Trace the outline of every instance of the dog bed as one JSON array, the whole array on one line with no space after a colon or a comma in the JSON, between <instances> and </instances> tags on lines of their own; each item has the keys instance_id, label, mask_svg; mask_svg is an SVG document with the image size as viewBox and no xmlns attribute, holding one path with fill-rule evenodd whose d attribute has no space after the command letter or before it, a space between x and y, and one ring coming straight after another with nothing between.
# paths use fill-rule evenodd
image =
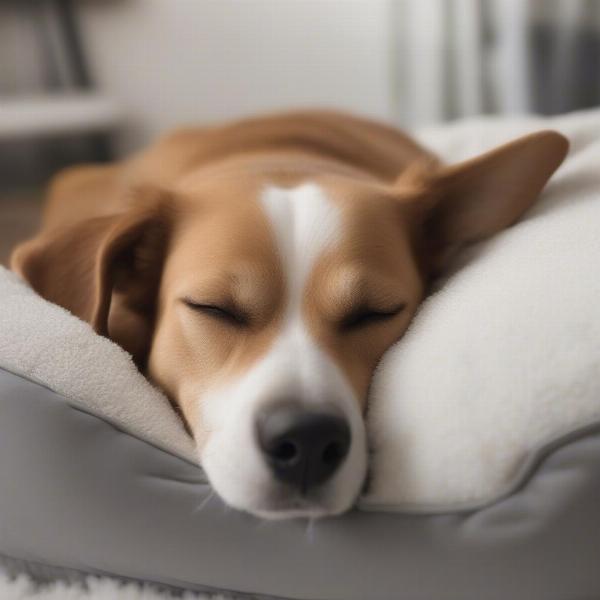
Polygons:
<instances>
[{"instance_id":1,"label":"dog bed","mask_svg":"<svg viewBox=\"0 0 600 600\"><path fill-rule=\"evenodd\" d=\"M39 298L13 274L0 270L0 558L10 572L28 571L40 580L75 579L104 574L178 589L228 592L289 599L558 600L600 597L600 168L600 112L589 112L553 119L478 119L420 133L422 141L452 163L527 132L552 126L572 139L572 152L532 211L516 226L464 253L456 269L423 306L405 338L386 354L374 379L368 421L372 446L371 483L355 511L341 517L316 521L265 522L226 508L213 493L196 461L193 445L164 397L137 372L126 353L62 309Z\"/></svg>"}]
</instances>

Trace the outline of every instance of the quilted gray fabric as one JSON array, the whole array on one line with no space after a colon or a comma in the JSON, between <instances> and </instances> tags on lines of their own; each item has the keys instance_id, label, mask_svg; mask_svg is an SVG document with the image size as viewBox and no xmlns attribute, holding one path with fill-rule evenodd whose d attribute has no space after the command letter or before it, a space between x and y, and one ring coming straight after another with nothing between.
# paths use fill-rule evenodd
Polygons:
<instances>
[{"instance_id":1,"label":"quilted gray fabric","mask_svg":"<svg viewBox=\"0 0 600 600\"><path fill-rule=\"evenodd\" d=\"M291 599L324 600L571 600L600 598L600 428L591 428L545 455L524 485L508 497L479 510L443 515L421 516L354 511L344 517L320 521L311 526L303 521L266 523L228 509L212 494L200 468L130 435L103 420L70 405L66 399L37 384L0 369L0 555L46 568L46 573L75 572L107 574L187 589L231 591Z\"/></svg>"}]
</instances>

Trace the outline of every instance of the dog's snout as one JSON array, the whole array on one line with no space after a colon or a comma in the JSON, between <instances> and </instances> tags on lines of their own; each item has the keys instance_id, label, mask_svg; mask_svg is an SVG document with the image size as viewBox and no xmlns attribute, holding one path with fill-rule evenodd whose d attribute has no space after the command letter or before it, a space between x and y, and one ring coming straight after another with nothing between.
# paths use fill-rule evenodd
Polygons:
<instances>
[{"instance_id":1,"label":"dog's snout","mask_svg":"<svg viewBox=\"0 0 600 600\"><path fill-rule=\"evenodd\" d=\"M349 450L351 439L350 429L346 421L338 416L321 412L310 412L298 406L292 405L283 405L272 408L260 416L257 424L258 442L267 463L277 479L299 489L304 493L331 478L343 462Z\"/></svg>"}]
</instances>

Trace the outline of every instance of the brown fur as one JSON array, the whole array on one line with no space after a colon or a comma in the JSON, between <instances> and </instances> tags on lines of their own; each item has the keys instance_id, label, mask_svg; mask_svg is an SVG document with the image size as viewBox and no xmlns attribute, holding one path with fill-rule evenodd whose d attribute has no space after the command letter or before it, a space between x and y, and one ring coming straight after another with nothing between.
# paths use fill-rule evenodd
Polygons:
<instances>
[{"instance_id":1,"label":"brown fur","mask_svg":"<svg viewBox=\"0 0 600 600\"><path fill-rule=\"evenodd\" d=\"M561 135L549 131L533 134L460 165L447 167L401 132L381 124L335 112L304 112L251 119L208 129L186 129L167 136L137 156L109 166L74 167L57 176L50 187L42 229L37 237L14 250L12 265L44 298L62 305L131 352L140 367L178 404L201 444L208 434L198 422L198 398L207 386L245 370L264 353L276 335L285 303L285 282L267 220L255 200L266 183L286 186L311 181L321 185L342 210L345 234L340 246L320 258L310 278L303 308L308 327L321 346L338 361L363 403L373 371L383 352L403 334L423 298L428 281L443 269L459 247L494 234L515 222L530 207L566 153L568 144ZM363 304L385 310L400 302L406 305L400 315L368 327L345 332L339 323ZM182 300L233 305L251 316L248 327L239 327L191 310Z\"/></svg>"}]
</instances>

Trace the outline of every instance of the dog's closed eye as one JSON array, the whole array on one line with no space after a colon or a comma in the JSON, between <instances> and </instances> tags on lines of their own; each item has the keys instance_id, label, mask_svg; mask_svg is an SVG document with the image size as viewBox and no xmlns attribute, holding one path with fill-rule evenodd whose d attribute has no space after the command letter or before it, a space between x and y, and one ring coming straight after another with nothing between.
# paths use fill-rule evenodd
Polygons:
<instances>
[{"instance_id":1,"label":"dog's closed eye","mask_svg":"<svg viewBox=\"0 0 600 600\"><path fill-rule=\"evenodd\" d=\"M186 306L194 311L229 324L239 327L244 327L248 326L250 320L248 315L238 308L230 305L219 305L215 304L198 302L188 298L184 298L183 302Z\"/></svg>"},{"instance_id":2,"label":"dog's closed eye","mask_svg":"<svg viewBox=\"0 0 600 600\"><path fill-rule=\"evenodd\" d=\"M406 308L406 303L401 303L389 309L375 309L367 307L360 307L354 310L341 320L340 327L343 331L348 331L389 320L398 315Z\"/></svg>"}]
</instances>

